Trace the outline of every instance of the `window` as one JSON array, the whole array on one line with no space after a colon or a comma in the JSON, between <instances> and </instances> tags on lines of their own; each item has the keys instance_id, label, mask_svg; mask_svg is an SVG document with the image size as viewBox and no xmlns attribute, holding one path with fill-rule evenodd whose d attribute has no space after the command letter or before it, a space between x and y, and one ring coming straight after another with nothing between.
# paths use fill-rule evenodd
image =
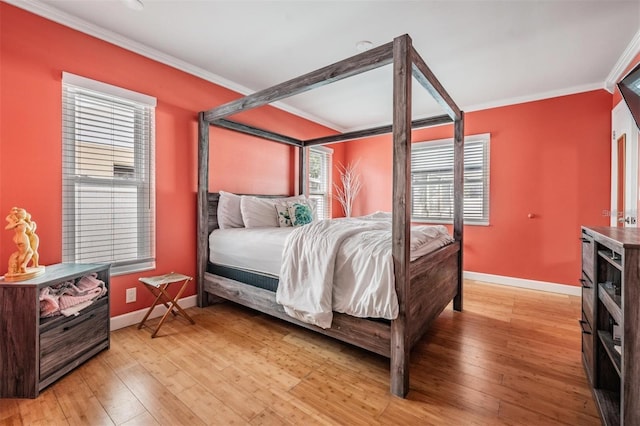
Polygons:
<instances>
[{"instance_id":1,"label":"window","mask_svg":"<svg viewBox=\"0 0 640 426\"><path fill-rule=\"evenodd\" d=\"M332 150L328 148L320 147L309 148L309 197L316 200L316 209L317 215L319 220L331 218L331 190Z\"/></svg>"},{"instance_id":2,"label":"window","mask_svg":"<svg viewBox=\"0 0 640 426\"><path fill-rule=\"evenodd\" d=\"M154 139L155 98L63 72L63 95L62 116L63 138L63 262L111 262L113 274L132 272L155 267L155 232Z\"/></svg>"},{"instance_id":3,"label":"window","mask_svg":"<svg viewBox=\"0 0 640 426\"><path fill-rule=\"evenodd\" d=\"M412 220L424 222L449 223L453 220L453 139L417 143L412 146L411 181L412 188ZM465 137L464 160L464 222L471 224L489 224L489 150L490 134L473 136Z\"/></svg>"}]
</instances>

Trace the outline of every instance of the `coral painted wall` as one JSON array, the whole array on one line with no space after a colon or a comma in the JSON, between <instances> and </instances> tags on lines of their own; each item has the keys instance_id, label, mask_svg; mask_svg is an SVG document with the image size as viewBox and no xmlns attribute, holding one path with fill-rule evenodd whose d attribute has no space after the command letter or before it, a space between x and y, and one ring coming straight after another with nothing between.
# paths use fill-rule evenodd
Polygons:
<instances>
[{"instance_id":1,"label":"coral painted wall","mask_svg":"<svg viewBox=\"0 0 640 426\"><path fill-rule=\"evenodd\" d=\"M609 209L610 173L610 130L611 94L602 90L468 113L465 122L465 135L490 133L490 226L465 226L464 270L555 283L578 285L581 257L579 239L581 225L608 225L608 219L602 212ZM345 146L346 161L361 160L360 168L364 183L362 194L356 202L355 214L391 209L391 139L385 136L350 143ZM453 137L452 125L414 131L413 142Z\"/></svg>"},{"instance_id":2,"label":"coral painted wall","mask_svg":"<svg viewBox=\"0 0 640 426\"><path fill-rule=\"evenodd\" d=\"M146 308L153 300L138 284L138 277L175 271L195 275L196 238L197 132L197 113L237 98L238 94L206 81L4 3L0 3L0 212L8 212L13 205L26 208L37 222L42 265L61 262L61 203L61 75L65 71L153 96L158 100L156 112L157 270L112 278L111 316ZM212 128L210 190L224 190L249 193L292 194L295 190L297 153L290 147ZM245 114L247 121L271 123L270 129L295 137L310 138L335 133L324 127L268 106ZM15 249L8 231L0 235L0 275L6 271L6 260ZM125 288L138 287L138 302L125 305ZM334 159L343 162L341 145L334 145ZM191 283L185 296L195 294L195 284Z\"/></svg>"}]
</instances>

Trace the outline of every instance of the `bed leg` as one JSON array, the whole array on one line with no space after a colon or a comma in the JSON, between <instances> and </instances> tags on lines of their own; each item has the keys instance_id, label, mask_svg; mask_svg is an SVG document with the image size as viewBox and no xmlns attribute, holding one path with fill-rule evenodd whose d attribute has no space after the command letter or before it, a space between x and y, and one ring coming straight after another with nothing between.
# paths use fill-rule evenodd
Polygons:
<instances>
[{"instance_id":1,"label":"bed leg","mask_svg":"<svg viewBox=\"0 0 640 426\"><path fill-rule=\"evenodd\" d=\"M453 305L453 309L460 312L462 311L463 301L461 290L460 288L458 295L454 296Z\"/></svg>"},{"instance_id":2,"label":"bed leg","mask_svg":"<svg viewBox=\"0 0 640 426\"><path fill-rule=\"evenodd\" d=\"M463 307L463 276L462 267L460 266L458 268L458 275L457 279L458 279L457 293L454 297L453 302L453 309L456 311L462 311ZM462 253L460 252L458 256L458 265L462 265Z\"/></svg>"},{"instance_id":3,"label":"bed leg","mask_svg":"<svg viewBox=\"0 0 640 426\"><path fill-rule=\"evenodd\" d=\"M461 276L458 279L457 293L454 297L453 302L453 310L461 312L463 308L463 280Z\"/></svg>"},{"instance_id":4,"label":"bed leg","mask_svg":"<svg viewBox=\"0 0 640 426\"><path fill-rule=\"evenodd\" d=\"M405 321L397 319L391 322L391 343L390 366L390 390L393 395L403 398L406 396L409 390L409 361L410 349L408 343L408 336L404 333L406 332Z\"/></svg>"},{"instance_id":5,"label":"bed leg","mask_svg":"<svg viewBox=\"0 0 640 426\"><path fill-rule=\"evenodd\" d=\"M205 292L205 294L201 294L197 296L197 304L199 308L204 308L210 305L208 296Z\"/></svg>"}]
</instances>

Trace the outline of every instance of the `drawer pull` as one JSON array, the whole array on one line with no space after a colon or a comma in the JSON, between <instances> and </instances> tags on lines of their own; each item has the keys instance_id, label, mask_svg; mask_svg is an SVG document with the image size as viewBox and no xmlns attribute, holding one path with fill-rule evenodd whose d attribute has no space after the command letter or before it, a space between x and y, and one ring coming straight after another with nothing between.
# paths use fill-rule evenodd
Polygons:
<instances>
[{"instance_id":1,"label":"drawer pull","mask_svg":"<svg viewBox=\"0 0 640 426\"><path fill-rule=\"evenodd\" d=\"M581 282L583 288L589 289L593 287L589 285L587 285L587 280L581 278L581 279L578 280Z\"/></svg>"},{"instance_id":2,"label":"drawer pull","mask_svg":"<svg viewBox=\"0 0 640 426\"><path fill-rule=\"evenodd\" d=\"M593 242L589 239L582 237L581 239L583 243L591 244L589 243Z\"/></svg>"},{"instance_id":3,"label":"drawer pull","mask_svg":"<svg viewBox=\"0 0 640 426\"><path fill-rule=\"evenodd\" d=\"M63 328L63 332L66 332L78 325L83 324L83 322L77 322L77 323L64 327ZM87 321L95 317L96 316L95 313L93 313L83 320L86 321Z\"/></svg>"},{"instance_id":4,"label":"drawer pull","mask_svg":"<svg viewBox=\"0 0 640 426\"><path fill-rule=\"evenodd\" d=\"M583 320L579 320L579 323L581 327L583 335L584 334L592 335L591 334L593 333L587 329L585 329L585 324L588 324L587 321Z\"/></svg>"}]
</instances>

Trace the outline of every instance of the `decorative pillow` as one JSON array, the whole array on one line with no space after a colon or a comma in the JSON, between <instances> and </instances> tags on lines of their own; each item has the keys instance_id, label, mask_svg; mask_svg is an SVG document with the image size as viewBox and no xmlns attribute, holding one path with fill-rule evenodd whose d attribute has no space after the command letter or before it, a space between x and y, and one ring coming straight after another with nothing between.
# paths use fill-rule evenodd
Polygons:
<instances>
[{"instance_id":1,"label":"decorative pillow","mask_svg":"<svg viewBox=\"0 0 640 426\"><path fill-rule=\"evenodd\" d=\"M282 204L275 204L275 208L277 213L277 217L278 223L280 227L289 227L293 226L291 220L289 212L289 204L286 203Z\"/></svg>"},{"instance_id":2,"label":"decorative pillow","mask_svg":"<svg viewBox=\"0 0 640 426\"><path fill-rule=\"evenodd\" d=\"M291 222L293 226L301 226L310 223L314 220L313 210L311 204L305 200L303 201L298 201L289 203L289 214Z\"/></svg>"},{"instance_id":3,"label":"decorative pillow","mask_svg":"<svg viewBox=\"0 0 640 426\"><path fill-rule=\"evenodd\" d=\"M312 213L313 221L318 220L317 207L317 202L318 200L314 198L308 198L304 201L310 206Z\"/></svg>"},{"instance_id":4,"label":"decorative pillow","mask_svg":"<svg viewBox=\"0 0 640 426\"><path fill-rule=\"evenodd\" d=\"M277 214L275 214L275 205L283 202L294 201L304 199L304 196L299 196L284 198L262 198L251 196L241 196L240 208L244 224L246 228L263 227L279 227Z\"/></svg>"},{"instance_id":5,"label":"decorative pillow","mask_svg":"<svg viewBox=\"0 0 640 426\"><path fill-rule=\"evenodd\" d=\"M241 196L223 191L219 191L220 195L218 203L217 218L220 229L237 228L245 226L241 214Z\"/></svg>"}]
</instances>

